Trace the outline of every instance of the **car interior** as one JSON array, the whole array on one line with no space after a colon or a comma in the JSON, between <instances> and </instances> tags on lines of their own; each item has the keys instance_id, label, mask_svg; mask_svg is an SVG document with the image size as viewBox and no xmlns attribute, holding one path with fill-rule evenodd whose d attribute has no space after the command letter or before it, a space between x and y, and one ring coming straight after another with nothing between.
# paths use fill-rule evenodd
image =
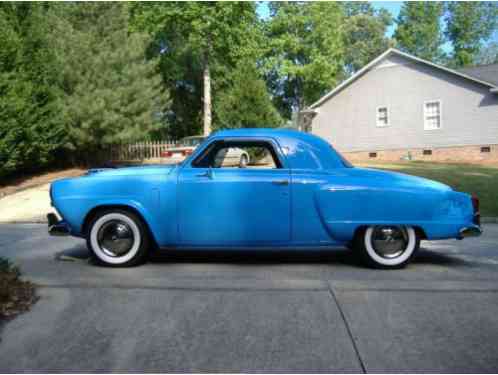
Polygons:
<instances>
[{"instance_id":1,"label":"car interior","mask_svg":"<svg viewBox=\"0 0 498 375\"><path fill-rule=\"evenodd\" d=\"M246 168L271 169L282 168L280 161L273 147L269 142L259 141L216 141L211 144L203 153L192 162L193 168L238 168L242 169Z\"/></svg>"}]
</instances>

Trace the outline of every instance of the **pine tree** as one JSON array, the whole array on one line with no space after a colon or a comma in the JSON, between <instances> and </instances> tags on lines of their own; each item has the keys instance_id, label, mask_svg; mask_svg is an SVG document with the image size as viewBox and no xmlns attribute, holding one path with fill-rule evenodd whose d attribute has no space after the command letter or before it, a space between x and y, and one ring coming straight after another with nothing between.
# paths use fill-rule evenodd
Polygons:
<instances>
[{"instance_id":1,"label":"pine tree","mask_svg":"<svg viewBox=\"0 0 498 375\"><path fill-rule=\"evenodd\" d=\"M51 8L38 3L5 3L0 6L0 75L0 176L18 172L29 171L46 165L54 159L57 150L61 150L65 137L61 113L60 68L57 64L56 54L49 40L52 19Z\"/></svg>"},{"instance_id":2,"label":"pine tree","mask_svg":"<svg viewBox=\"0 0 498 375\"><path fill-rule=\"evenodd\" d=\"M215 128L234 128L257 127L276 127L283 124L283 120L273 105L265 84L264 80L260 77L256 67L249 62L242 61L232 74L232 83L231 87L220 94L216 104L217 109L215 123Z\"/></svg>"},{"instance_id":3,"label":"pine tree","mask_svg":"<svg viewBox=\"0 0 498 375\"><path fill-rule=\"evenodd\" d=\"M148 138L164 125L165 114L170 106L168 96L163 90L160 76L157 72L157 61L145 59L145 50L149 42L147 37L139 33L128 34L128 14L125 5L117 3L80 3L66 5L67 18L71 30L63 43L67 53L64 75L67 94L65 102L68 138L68 147L82 152L87 155L113 143L134 141Z\"/></svg>"}]
</instances>

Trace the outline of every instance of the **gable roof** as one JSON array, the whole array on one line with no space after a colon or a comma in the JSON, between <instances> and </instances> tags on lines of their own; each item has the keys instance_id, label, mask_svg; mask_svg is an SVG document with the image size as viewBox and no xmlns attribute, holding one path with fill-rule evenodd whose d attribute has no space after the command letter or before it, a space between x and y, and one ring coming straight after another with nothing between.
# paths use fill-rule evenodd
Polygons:
<instances>
[{"instance_id":1,"label":"gable roof","mask_svg":"<svg viewBox=\"0 0 498 375\"><path fill-rule=\"evenodd\" d=\"M390 48L369 63L346 80L337 86L314 103L308 107L308 110L317 108L338 92L349 85L369 71L379 62L385 58L392 55L398 55L413 61L427 65L432 67L461 77L489 87L491 92L498 92L498 83L489 79L489 76L493 73L480 73L480 77L475 73L464 71L467 69L456 70L445 67L417 57L393 48ZM490 72L494 71L494 68L489 68Z\"/></svg>"}]
</instances>

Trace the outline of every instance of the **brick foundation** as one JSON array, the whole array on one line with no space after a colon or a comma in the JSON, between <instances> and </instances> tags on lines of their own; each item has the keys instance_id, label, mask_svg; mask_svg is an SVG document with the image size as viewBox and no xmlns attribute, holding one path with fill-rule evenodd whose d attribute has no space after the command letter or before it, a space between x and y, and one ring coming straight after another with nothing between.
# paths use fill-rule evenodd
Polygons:
<instances>
[{"instance_id":1,"label":"brick foundation","mask_svg":"<svg viewBox=\"0 0 498 375\"><path fill-rule=\"evenodd\" d=\"M486 164L493 163L498 163L498 144L493 145L467 146L416 149L383 150L375 151L347 152L341 152L350 162L369 161L395 161L406 160L409 152L411 156L411 160L431 161L442 162L455 162L478 163ZM489 147L489 152L481 152L481 147ZM432 150L432 155L424 155L424 150ZM370 153L376 153L376 157L370 157Z\"/></svg>"}]
</instances>

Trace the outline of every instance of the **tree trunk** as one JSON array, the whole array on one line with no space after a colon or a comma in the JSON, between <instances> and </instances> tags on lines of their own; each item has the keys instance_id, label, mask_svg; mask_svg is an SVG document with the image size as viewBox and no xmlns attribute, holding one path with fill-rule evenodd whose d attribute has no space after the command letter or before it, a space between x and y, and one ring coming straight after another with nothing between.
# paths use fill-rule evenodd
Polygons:
<instances>
[{"instance_id":1,"label":"tree trunk","mask_svg":"<svg viewBox=\"0 0 498 375\"><path fill-rule=\"evenodd\" d=\"M204 100L203 123L204 124L203 129L204 136L208 136L211 132L212 113L211 92L211 79L209 67L209 63L207 61L204 66L203 75L204 90L203 94Z\"/></svg>"}]
</instances>

